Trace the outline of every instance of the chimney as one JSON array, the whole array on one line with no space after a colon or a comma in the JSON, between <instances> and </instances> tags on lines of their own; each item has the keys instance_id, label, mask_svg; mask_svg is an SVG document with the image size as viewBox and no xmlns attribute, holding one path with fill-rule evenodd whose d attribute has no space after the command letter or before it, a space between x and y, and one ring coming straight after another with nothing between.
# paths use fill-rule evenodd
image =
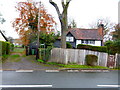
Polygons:
<instances>
[{"instance_id":1,"label":"chimney","mask_svg":"<svg viewBox=\"0 0 120 90\"><path fill-rule=\"evenodd\" d=\"M103 36L104 25L103 24L99 24L98 28L98 32L100 36Z\"/></svg>"}]
</instances>

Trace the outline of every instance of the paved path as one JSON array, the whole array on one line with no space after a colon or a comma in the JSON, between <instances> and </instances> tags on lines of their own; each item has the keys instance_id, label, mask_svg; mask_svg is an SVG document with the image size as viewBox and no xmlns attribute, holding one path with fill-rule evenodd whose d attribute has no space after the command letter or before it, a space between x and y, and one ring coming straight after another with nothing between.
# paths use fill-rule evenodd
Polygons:
<instances>
[{"instance_id":1,"label":"paved path","mask_svg":"<svg viewBox=\"0 0 120 90\"><path fill-rule=\"evenodd\" d=\"M9 59L5 61L2 65L2 70L39 70L52 69L58 69L58 67L54 66L46 65L45 63L45 65L40 63L35 60L35 56L29 56L25 57L21 57L17 58L20 59L20 60L16 62L12 62L12 60L9 60Z\"/></svg>"}]
</instances>

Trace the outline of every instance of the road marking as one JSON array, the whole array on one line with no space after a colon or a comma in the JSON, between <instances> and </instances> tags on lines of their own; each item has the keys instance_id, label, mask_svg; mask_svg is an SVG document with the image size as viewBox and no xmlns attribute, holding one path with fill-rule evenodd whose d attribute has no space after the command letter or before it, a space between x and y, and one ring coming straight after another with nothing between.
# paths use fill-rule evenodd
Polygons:
<instances>
[{"instance_id":1,"label":"road marking","mask_svg":"<svg viewBox=\"0 0 120 90\"><path fill-rule=\"evenodd\" d=\"M16 70L16 72L33 72L33 70Z\"/></svg>"},{"instance_id":2,"label":"road marking","mask_svg":"<svg viewBox=\"0 0 120 90\"><path fill-rule=\"evenodd\" d=\"M59 70L45 70L45 72L59 72Z\"/></svg>"},{"instance_id":3,"label":"road marking","mask_svg":"<svg viewBox=\"0 0 120 90\"><path fill-rule=\"evenodd\" d=\"M120 87L120 85L98 85L96 86L103 87Z\"/></svg>"},{"instance_id":4,"label":"road marking","mask_svg":"<svg viewBox=\"0 0 120 90\"><path fill-rule=\"evenodd\" d=\"M81 70L81 72L109 72L109 70Z\"/></svg>"},{"instance_id":5,"label":"road marking","mask_svg":"<svg viewBox=\"0 0 120 90\"><path fill-rule=\"evenodd\" d=\"M111 72L108 70L103 70L103 72Z\"/></svg>"},{"instance_id":6,"label":"road marking","mask_svg":"<svg viewBox=\"0 0 120 90\"><path fill-rule=\"evenodd\" d=\"M0 85L1 88L21 88L19 87L23 88L28 87L34 87L32 88L39 87L52 87L52 85Z\"/></svg>"},{"instance_id":7,"label":"road marking","mask_svg":"<svg viewBox=\"0 0 120 90\"><path fill-rule=\"evenodd\" d=\"M67 70L67 72L79 72L79 70Z\"/></svg>"}]
</instances>

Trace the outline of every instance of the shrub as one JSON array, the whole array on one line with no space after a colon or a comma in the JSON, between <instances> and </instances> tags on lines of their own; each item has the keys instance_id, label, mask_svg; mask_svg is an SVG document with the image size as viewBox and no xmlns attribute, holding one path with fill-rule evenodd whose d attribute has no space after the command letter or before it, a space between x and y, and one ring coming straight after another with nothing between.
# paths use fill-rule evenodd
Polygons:
<instances>
[{"instance_id":1,"label":"shrub","mask_svg":"<svg viewBox=\"0 0 120 90\"><path fill-rule=\"evenodd\" d=\"M10 43L8 42L0 41L0 45L2 48L1 47L0 52L2 55L6 55L10 54Z\"/></svg>"},{"instance_id":2,"label":"shrub","mask_svg":"<svg viewBox=\"0 0 120 90\"><path fill-rule=\"evenodd\" d=\"M88 54L90 55L86 55L85 60L87 65L91 66L95 66L97 62L98 58L96 55Z\"/></svg>"},{"instance_id":3,"label":"shrub","mask_svg":"<svg viewBox=\"0 0 120 90\"><path fill-rule=\"evenodd\" d=\"M2 40L2 55L6 55L6 42L3 42Z\"/></svg>"},{"instance_id":4,"label":"shrub","mask_svg":"<svg viewBox=\"0 0 120 90\"><path fill-rule=\"evenodd\" d=\"M102 52L107 52L107 47L105 46L95 46L82 44L80 44L76 47L79 49L82 49L95 51Z\"/></svg>"},{"instance_id":5,"label":"shrub","mask_svg":"<svg viewBox=\"0 0 120 90\"><path fill-rule=\"evenodd\" d=\"M105 42L105 46L107 46L108 55L109 54L113 54L113 55L117 53L120 53L120 40L115 40L117 41L109 41Z\"/></svg>"},{"instance_id":6,"label":"shrub","mask_svg":"<svg viewBox=\"0 0 120 90\"><path fill-rule=\"evenodd\" d=\"M51 53L52 48L53 47L49 46L46 48L39 48L40 58L41 59L45 61L48 61L49 58Z\"/></svg>"},{"instance_id":7,"label":"shrub","mask_svg":"<svg viewBox=\"0 0 120 90\"><path fill-rule=\"evenodd\" d=\"M14 44L12 44L10 45L12 52L14 49Z\"/></svg>"},{"instance_id":8,"label":"shrub","mask_svg":"<svg viewBox=\"0 0 120 90\"><path fill-rule=\"evenodd\" d=\"M68 42L66 42L66 47L68 48L72 48L72 45Z\"/></svg>"},{"instance_id":9,"label":"shrub","mask_svg":"<svg viewBox=\"0 0 120 90\"><path fill-rule=\"evenodd\" d=\"M6 44L6 53L7 55L10 54L10 43L8 41Z\"/></svg>"}]
</instances>

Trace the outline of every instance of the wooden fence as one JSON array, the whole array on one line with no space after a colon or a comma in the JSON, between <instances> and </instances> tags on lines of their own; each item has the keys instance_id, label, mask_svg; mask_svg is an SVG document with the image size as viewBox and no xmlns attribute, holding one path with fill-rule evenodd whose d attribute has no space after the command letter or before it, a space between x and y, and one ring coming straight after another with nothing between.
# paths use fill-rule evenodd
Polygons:
<instances>
[{"instance_id":1,"label":"wooden fence","mask_svg":"<svg viewBox=\"0 0 120 90\"><path fill-rule=\"evenodd\" d=\"M52 62L56 62L65 64L72 63L76 63L81 65L85 65L85 56L89 54L97 55L98 56L98 60L97 65L103 66L107 67L108 54L106 53L99 52L87 50L77 49L67 49L57 48L53 48L51 51L51 56L49 61Z\"/></svg>"},{"instance_id":2,"label":"wooden fence","mask_svg":"<svg viewBox=\"0 0 120 90\"><path fill-rule=\"evenodd\" d=\"M120 54L116 54L115 57L115 66L113 67L120 67Z\"/></svg>"}]
</instances>

